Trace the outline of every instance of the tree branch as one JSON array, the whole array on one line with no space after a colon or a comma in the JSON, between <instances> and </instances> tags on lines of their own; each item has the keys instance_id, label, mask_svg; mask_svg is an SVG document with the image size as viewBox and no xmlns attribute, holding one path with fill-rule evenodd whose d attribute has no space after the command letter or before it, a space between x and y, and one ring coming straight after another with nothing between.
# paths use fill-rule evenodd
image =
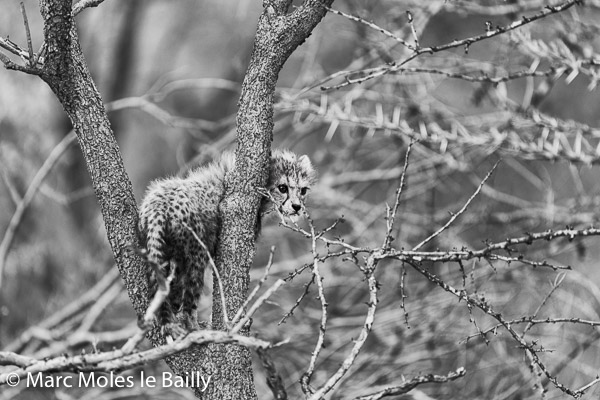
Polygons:
<instances>
[{"instance_id":1,"label":"tree branch","mask_svg":"<svg viewBox=\"0 0 600 400\"><path fill-rule=\"evenodd\" d=\"M460 378L466 376L466 371L464 368L460 368L446 375L437 375L429 374L416 377L398 386L390 387L374 393L357 397L353 400L377 400L389 396L396 396L407 393L419 385L429 383L446 383Z\"/></svg>"}]
</instances>

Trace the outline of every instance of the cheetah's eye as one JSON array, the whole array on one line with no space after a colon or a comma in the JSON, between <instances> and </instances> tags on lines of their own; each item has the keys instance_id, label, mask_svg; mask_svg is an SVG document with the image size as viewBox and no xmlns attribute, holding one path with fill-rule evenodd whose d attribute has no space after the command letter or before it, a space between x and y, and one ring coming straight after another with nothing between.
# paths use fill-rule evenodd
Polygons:
<instances>
[{"instance_id":1,"label":"cheetah's eye","mask_svg":"<svg viewBox=\"0 0 600 400\"><path fill-rule=\"evenodd\" d=\"M284 194L288 192L288 187L286 185L282 184L277 187L280 192Z\"/></svg>"},{"instance_id":2,"label":"cheetah's eye","mask_svg":"<svg viewBox=\"0 0 600 400\"><path fill-rule=\"evenodd\" d=\"M300 189L300 193L302 196L306 195L306 194L308 190L308 188L307 187L303 187Z\"/></svg>"}]
</instances>

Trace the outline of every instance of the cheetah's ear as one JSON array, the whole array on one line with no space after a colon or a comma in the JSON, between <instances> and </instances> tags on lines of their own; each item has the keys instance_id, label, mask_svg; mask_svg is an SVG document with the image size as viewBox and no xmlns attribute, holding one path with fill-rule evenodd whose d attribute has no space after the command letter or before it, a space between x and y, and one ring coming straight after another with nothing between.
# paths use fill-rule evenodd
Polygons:
<instances>
[{"instance_id":1,"label":"cheetah's ear","mask_svg":"<svg viewBox=\"0 0 600 400\"><path fill-rule=\"evenodd\" d=\"M300 166L308 171L312 170L314 169L310 160L308 156L307 155L303 155L298 158L298 162Z\"/></svg>"},{"instance_id":2,"label":"cheetah's ear","mask_svg":"<svg viewBox=\"0 0 600 400\"><path fill-rule=\"evenodd\" d=\"M308 156L307 155L303 155L298 158L298 164L300 167L304 172L305 173L308 180L309 185L312 185L316 179L317 174Z\"/></svg>"}]
</instances>

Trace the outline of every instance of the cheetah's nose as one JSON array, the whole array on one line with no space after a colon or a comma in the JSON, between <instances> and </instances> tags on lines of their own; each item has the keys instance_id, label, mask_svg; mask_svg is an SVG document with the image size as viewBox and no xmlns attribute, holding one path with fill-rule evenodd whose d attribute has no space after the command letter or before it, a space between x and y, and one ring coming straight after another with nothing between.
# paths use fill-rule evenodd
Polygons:
<instances>
[{"instance_id":1,"label":"cheetah's nose","mask_svg":"<svg viewBox=\"0 0 600 400\"><path fill-rule=\"evenodd\" d=\"M299 204L292 204L292 208L293 208L295 212L299 212L301 209L301 205Z\"/></svg>"}]
</instances>

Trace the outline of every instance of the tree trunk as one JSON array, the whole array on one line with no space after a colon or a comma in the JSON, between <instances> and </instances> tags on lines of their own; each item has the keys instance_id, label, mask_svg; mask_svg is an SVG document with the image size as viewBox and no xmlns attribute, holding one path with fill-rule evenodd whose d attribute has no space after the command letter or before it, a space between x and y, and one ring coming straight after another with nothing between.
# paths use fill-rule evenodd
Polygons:
<instances>
[{"instance_id":1,"label":"tree trunk","mask_svg":"<svg viewBox=\"0 0 600 400\"><path fill-rule=\"evenodd\" d=\"M258 189L266 186L273 130L273 101L278 75L287 59L298 46L303 43L327 11L317 1L306 1L291 14L287 14L291 1L264 2L266 7L259 19L252 55L243 83L237 116L237 145L235 172L228 186L227 194L221 206L222 225L216 262L219 269L225 293L227 312L229 316L235 315L246 299L249 281L249 272L255 252L254 240L260 196ZM206 399L256 399L250 353L247 348L235 345L211 344L206 350L208 363L213 382L205 395ZM218 286L215 280L212 313L212 329L226 330ZM323 2L330 6L333 0ZM249 329L245 329L242 333L248 335Z\"/></svg>"}]
</instances>

